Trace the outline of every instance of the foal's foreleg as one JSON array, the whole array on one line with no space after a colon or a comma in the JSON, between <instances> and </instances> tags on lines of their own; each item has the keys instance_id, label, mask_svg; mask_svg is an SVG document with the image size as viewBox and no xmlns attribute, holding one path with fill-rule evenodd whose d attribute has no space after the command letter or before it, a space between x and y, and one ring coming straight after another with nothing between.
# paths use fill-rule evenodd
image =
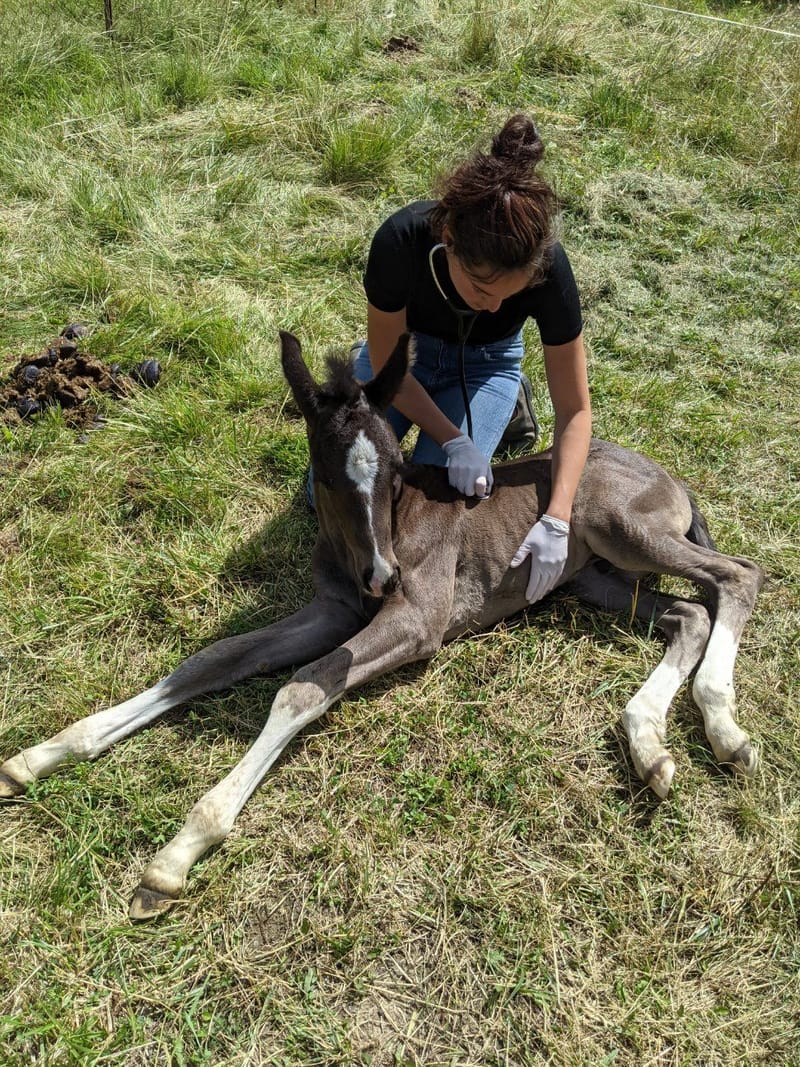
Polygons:
<instances>
[{"instance_id":1,"label":"foal's foreleg","mask_svg":"<svg viewBox=\"0 0 800 1067\"><path fill-rule=\"evenodd\" d=\"M429 630L429 621L402 606L394 607L387 605L366 628L319 660L300 669L276 695L266 725L252 747L234 769L195 805L182 829L155 857L145 870L131 904L130 913L134 919L149 918L169 908L181 894L190 867L206 850L226 837L239 813L266 773L292 738L307 725L319 717L347 691L394 667L432 654L442 641L424 636Z\"/></svg>"},{"instance_id":2,"label":"foal's foreleg","mask_svg":"<svg viewBox=\"0 0 800 1067\"><path fill-rule=\"evenodd\" d=\"M662 799L668 795L676 765L665 744L667 712L677 692L701 658L709 636L711 625L708 610L701 604L654 592L613 572L604 574L595 568L590 568L576 578L573 586L578 596L605 610L632 612L637 618L653 624L664 634L667 644L665 655L643 685L629 701L623 714L623 721L629 741L631 755L638 776Z\"/></svg>"},{"instance_id":3,"label":"foal's foreleg","mask_svg":"<svg viewBox=\"0 0 800 1067\"><path fill-rule=\"evenodd\" d=\"M77 721L48 740L23 751L0 766L0 799L21 795L27 784L50 774L65 763L93 759L114 743L147 724L168 710L196 696L226 688L245 677L313 659L334 647L357 630L360 623L356 613L338 602L315 600L292 616L259 630L218 641L187 659L168 676L144 692L120 704Z\"/></svg>"}]
</instances>

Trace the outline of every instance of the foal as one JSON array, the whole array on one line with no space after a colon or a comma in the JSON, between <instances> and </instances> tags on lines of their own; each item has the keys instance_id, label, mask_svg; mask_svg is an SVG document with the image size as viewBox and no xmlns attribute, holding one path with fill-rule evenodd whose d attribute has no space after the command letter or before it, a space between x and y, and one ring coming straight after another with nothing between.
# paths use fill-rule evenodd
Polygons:
<instances>
[{"instance_id":1,"label":"foal","mask_svg":"<svg viewBox=\"0 0 800 1067\"><path fill-rule=\"evenodd\" d=\"M281 333L283 370L306 422L314 471L319 533L312 560L316 597L296 614L263 629L222 640L195 654L141 695L81 720L0 766L0 797L12 797L69 761L90 759L174 706L256 674L305 663L277 693L263 731L238 765L194 806L183 827L146 867L129 909L133 919L149 918L169 908L180 897L190 867L208 848L224 840L239 812L289 741L347 691L401 664L430 657L446 641L524 610L527 568L510 569L509 561L534 519L546 510L550 487L549 452L496 467L492 498L479 503L451 489L443 468L405 466L396 440L381 412L390 404L410 366L411 341L405 334L376 379L363 386L356 382L346 361L329 360L330 378L322 388L312 379L293 335ZM716 759L749 776L756 769L756 752L736 722L732 674L739 640L763 579L755 563L715 552L703 519L684 487L646 457L595 439L575 498L567 564L562 578L580 598L602 608L630 610L659 627L668 641L664 658L627 705L623 717L637 774L662 798L668 793L676 764L664 745L667 709L679 687L697 666L693 688ZM682 575L704 588L710 607L634 586L637 574Z\"/></svg>"}]
</instances>

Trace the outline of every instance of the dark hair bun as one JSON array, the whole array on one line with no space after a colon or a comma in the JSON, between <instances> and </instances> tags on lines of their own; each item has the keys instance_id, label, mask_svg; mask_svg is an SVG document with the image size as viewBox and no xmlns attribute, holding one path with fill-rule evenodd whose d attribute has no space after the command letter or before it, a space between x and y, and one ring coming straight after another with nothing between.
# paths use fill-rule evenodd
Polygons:
<instances>
[{"instance_id":1,"label":"dark hair bun","mask_svg":"<svg viewBox=\"0 0 800 1067\"><path fill-rule=\"evenodd\" d=\"M535 167L544 155L544 145L533 121L522 112L511 116L497 135L492 140L491 154L494 158L518 165Z\"/></svg>"}]
</instances>

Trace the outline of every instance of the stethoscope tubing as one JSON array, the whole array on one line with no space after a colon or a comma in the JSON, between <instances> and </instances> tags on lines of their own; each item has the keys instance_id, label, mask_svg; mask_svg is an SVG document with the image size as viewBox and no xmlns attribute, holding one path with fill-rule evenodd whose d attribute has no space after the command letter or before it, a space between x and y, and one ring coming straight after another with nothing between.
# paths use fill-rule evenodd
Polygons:
<instances>
[{"instance_id":1,"label":"stethoscope tubing","mask_svg":"<svg viewBox=\"0 0 800 1067\"><path fill-rule=\"evenodd\" d=\"M434 263L434 253L440 249L447 249L444 243L438 243L432 247L429 253L429 265L433 279L438 290L449 310L456 316L459 344L459 372L461 388L465 409L468 437L473 441L473 428L470 403L467 389L465 367L465 345L479 312L467 311L457 308L447 296L439 282Z\"/></svg>"}]
</instances>

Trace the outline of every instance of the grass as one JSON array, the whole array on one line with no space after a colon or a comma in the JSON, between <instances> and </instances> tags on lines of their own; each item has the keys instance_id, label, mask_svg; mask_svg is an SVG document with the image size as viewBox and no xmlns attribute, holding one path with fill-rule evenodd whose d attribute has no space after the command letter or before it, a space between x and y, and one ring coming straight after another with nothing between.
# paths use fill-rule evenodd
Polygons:
<instances>
[{"instance_id":1,"label":"grass","mask_svg":"<svg viewBox=\"0 0 800 1067\"><path fill-rule=\"evenodd\" d=\"M770 577L744 638L737 668L740 719L762 747L762 767L752 783L731 780L715 766L688 694L678 695L669 731L679 770L670 800L658 806L632 776L618 714L659 656L645 630L557 597L539 609L348 696L324 721L295 740L220 848L195 866L184 902L159 924L131 927L125 909L143 865L252 742L282 679L258 679L175 712L97 761L56 774L0 813L0 1041L3 1063L60 1065L561 1065L799 1067L800 1013L798 914L798 351L800 332L798 130L800 52L797 39L612 0L432 4L154 0L115 4L115 38L104 37L101 5L34 2L0 9L4 57L0 87L0 374L72 320L92 323L91 351L110 362L162 361L159 388L105 409L107 428L82 440L55 413L0 435L0 749L5 757L89 712L135 693L215 637L266 625L307 600L314 522L302 505L305 440L278 369L276 329L297 331L314 366L365 331L361 270L372 231L395 206L428 194L435 177L521 105L537 116L547 146L546 167L565 205L563 228L584 301L597 434L649 452L693 487L722 548L758 559ZM795 4L691 1L686 10L800 34ZM552 424L534 331L525 358L546 432ZM386 52L388 38L406 33L420 48Z\"/></svg>"}]
</instances>

